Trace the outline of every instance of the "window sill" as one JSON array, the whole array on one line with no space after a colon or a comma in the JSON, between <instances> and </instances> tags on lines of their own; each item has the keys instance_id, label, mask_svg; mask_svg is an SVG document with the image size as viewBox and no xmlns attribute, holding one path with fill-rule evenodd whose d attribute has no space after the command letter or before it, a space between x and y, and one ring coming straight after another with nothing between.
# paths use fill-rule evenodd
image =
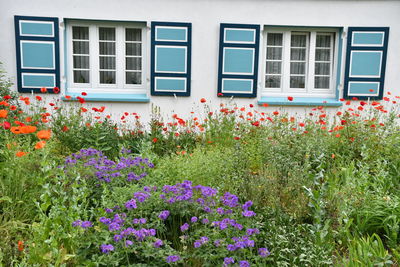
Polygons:
<instances>
[{"instance_id":1,"label":"window sill","mask_svg":"<svg viewBox=\"0 0 400 267\"><path fill-rule=\"evenodd\" d=\"M343 104L342 102L336 99L332 98L323 98L301 97L294 97L293 101L289 101L286 97L267 97L263 96L258 102L259 105L266 103L270 105L276 105L297 106L332 106L336 107L344 105Z\"/></svg>"},{"instance_id":2,"label":"window sill","mask_svg":"<svg viewBox=\"0 0 400 267\"><path fill-rule=\"evenodd\" d=\"M82 97L85 101L89 102L93 101L94 102L149 102L150 100L147 94L128 94L114 93L116 94L110 93L89 93L85 96L82 96L81 93L74 92L70 92L65 95L72 96L70 97L72 98L68 99L64 96L62 96L62 100L67 101L77 101L77 97Z\"/></svg>"}]
</instances>

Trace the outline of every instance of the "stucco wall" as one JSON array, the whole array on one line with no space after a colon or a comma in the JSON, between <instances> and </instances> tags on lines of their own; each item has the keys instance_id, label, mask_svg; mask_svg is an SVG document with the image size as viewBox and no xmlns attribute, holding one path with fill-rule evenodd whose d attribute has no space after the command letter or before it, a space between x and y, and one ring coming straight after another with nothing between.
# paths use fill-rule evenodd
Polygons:
<instances>
[{"instance_id":1,"label":"stucco wall","mask_svg":"<svg viewBox=\"0 0 400 267\"><path fill-rule=\"evenodd\" d=\"M173 112L184 116L199 103L200 98L204 97L216 107L221 101L217 96L217 80L219 33L219 23L244 23L266 25L330 26L344 27L353 26L385 26L390 27L390 31L385 83L385 90L400 95L400 1L322 1L232 0L120 0L116 1L106 0L70 0L66 1L54 0L0 0L0 61L10 77L16 82L16 60L14 28L14 15L59 17L61 19L70 18L108 20L192 22L192 64L191 97L162 97L150 96L150 103L106 103L108 110L117 115L125 111L139 113L146 121L149 117L152 105L159 106L164 113L169 114ZM258 98L237 99L234 101L239 105L252 104L256 105ZM306 107L286 107L293 112L301 112ZM94 103L96 107L105 103ZM147 87L151 87L148 78ZM266 109L260 106L259 109Z\"/></svg>"}]
</instances>

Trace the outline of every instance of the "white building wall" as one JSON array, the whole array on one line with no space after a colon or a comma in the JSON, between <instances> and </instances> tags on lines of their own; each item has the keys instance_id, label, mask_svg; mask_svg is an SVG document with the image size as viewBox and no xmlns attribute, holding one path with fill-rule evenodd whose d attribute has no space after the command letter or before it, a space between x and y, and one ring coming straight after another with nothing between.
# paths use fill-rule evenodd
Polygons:
<instances>
[{"instance_id":1,"label":"white building wall","mask_svg":"<svg viewBox=\"0 0 400 267\"><path fill-rule=\"evenodd\" d=\"M141 115L144 120L148 119L153 104L160 107L162 112L166 114L177 113L183 117L188 116L191 110L200 104L199 100L204 97L213 107L217 107L221 101L227 101L217 97L218 58L219 40L219 23L236 23L270 25L321 26L335 26L339 27L358 26L383 26L390 27L389 41L385 83L385 92L390 91L394 94L400 95L400 1L322 0L318 1L300 0L147 0L65 0L0 0L0 61L10 77L16 84L16 60L14 22L14 15L56 17L61 20L68 18L128 21L145 21L192 22L192 64L191 97L172 97L150 96L150 103L93 103L89 104L96 106L106 105L108 111L118 115L125 111L136 112ZM258 98L236 98L235 101L239 106L251 104L257 105ZM285 107L290 111L303 111L306 107ZM150 93L150 64L147 64L148 70L147 88ZM150 62L150 52L146 61ZM264 63L260 59L260 69ZM61 45L61 56L63 53L63 45ZM340 81L343 82L343 70ZM270 111L277 107L269 107ZM259 106L260 110L267 109Z\"/></svg>"}]
</instances>

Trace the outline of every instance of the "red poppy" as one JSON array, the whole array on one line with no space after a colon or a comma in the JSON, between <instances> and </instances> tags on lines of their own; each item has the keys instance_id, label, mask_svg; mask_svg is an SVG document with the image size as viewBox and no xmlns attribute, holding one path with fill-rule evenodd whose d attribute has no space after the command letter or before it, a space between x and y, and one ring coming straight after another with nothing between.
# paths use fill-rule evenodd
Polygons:
<instances>
[{"instance_id":1,"label":"red poppy","mask_svg":"<svg viewBox=\"0 0 400 267\"><path fill-rule=\"evenodd\" d=\"M269 105L267 103L263 103L262 107L263 106L264 107L268 107Z\"/></svg>"},{"instance_id":2,"label":"red poppy","mask_svg":"<svg viewBox=\"0 0 400 267\"><path fill-rule=\"evenodd\" d=\"M240 140L240 137L234 137L234 140Z\"/></svg>"},{"instance_id":3,"label":"red poppy","mask_svg":"<svg viewBox=\"0 0 400 267\"><path fill-rule=\"evenodd\" d=\"M87 108L81 107L81 111L83 112L87 112L89 110L85 109Z\"/></svg>"},{"instance_id":4,"label":"red poppy","mask_svg":"<svg viewBox=\"0 0 400 267\"><path fill-rule=\"evenodd\" d=\"M36 99L39 101L43 100L42 99L42 97L40 96L36 96Z\"/></svg>"},{"instance_id":5,"label":"red poppy","mask_svg":"<svg viewBox=\"0 0 400 267\"><path fill-rule=\"evenodd\" d=\"M72 99L71 98L71 96L67 95L64 97L68 100Z\"/></svg>"},{"instance_id":6,"label":"red poppy","mask_svg":"<svg viewBox=\"0 0 400 267\"><path fill-rule=\"evenodd\" d=\"M66 132L70 129L66 126L63 126L62 131L64 132Z\"/></svg>"},{"instance_id":7,"label":"red poppy","mask_svg":"<svg viewBox=\"0 0 400 267\"><path fill-rule=\"evenodd\" d=\"M223 96L223 93L218 93L217 96Z\"/></svg>"},{"instance_id":8,"label":"red poppy","mask_svg":"<svg viewBox=\"0 0 400 267\"><path fill-rule=\"evenodd\" d=\"M287 97L288 101L293 101L293 97L291 96L289 96Z\"/></svg>"},{"instance_id":9,"label":"red poppy","mask_svg":"<svg viewBox=\"0 0 400 267\"><path fill-rule=\"evenodd\" d=\"M274 111L273 113L275 116L279 115L279 112L278 111Z\"/></svg>"},{"instance_id":10,"label":"red poppy","mask_svg":"<svg viewBox=\"0 0 400 267\"><path fill-rule=\"evenodd\" d=\"M201 103L205 103L206 101L206 99L205 98L201 98L200 101Z\"/></svg>"},{"instance_id":11,"label":"red poppy","mask_svg":"<svg viewBox=\"0 0 400 267\"><path fill-rule=\"evenodd\" d=\"M43 93L46 93L47 92L47 88L43 87L39 90Z\"/></svg>"},{"instance_id":12,"label":"red poppy","mask_svg":"<svg viewBox=\"0 0 400 267\"><path fill-rule=\"evenodd\" d=\"M82 92L81 94L82 96L86 96L88 94L86 92Z\"/></svg>"},{"instance_id":13,"label":"red poppy","mask_svg":"<svg viewBox=\"0 0 400 267\"><path fill-rule=\"evenodd\" d=\"M260 124L260 122L258 121L256 121L252 123L252 125L258 127Z\"/></svg>"},{"instance_id":14,"label":"red poppy","mask_svg":"<svg viewBox=\"0 0 400 267\"><path fill-rule=\"evenodd\" d=\"M356 97L352 97L352 100L357 101L359 99Z\"/></svg>"},{"instance_id":15,"label":"red poppy","mask_svg":"<svg viewBox=\"0 0 400 267\"><path fill-rule=\"evenodd\" d=\"M158 137L157 139L156 137L152 139L152 142L155 143L158 141Z\"/></svg>"},{"instance_id":16,"label":"red poppy","mask_svg":"<svg viewBox=\"0 0 400 267\"><path fill-rule=\"evenodd\" d=\"M303 122L299 123L300 128L301 127L304 127L305 125L305 123L301 123Z\"/></svg>"},{"instance_id":17,"label":"red poppy","mask_svg":"<svg viewBox=\"0 0 400 267\"><path fill-rule=\"evenodd\" d=\"M254 107L253 104L248 105L251 107L249 108L253 108Z\"/></svg>"},{"instance_id":18,"label":"red poppy","mask_svg":"<svg viewBox=\"0 0 400 267\"><path fill-rule=\"evenodd\" d=\"M7 130L10 129L11 125L9 122L5 121L2 123L2 127Z\"/></svg>"},{"instance_id":19,"label":"red poppy","mask_svg":"<svg viewBox=\"0 0 400 267\"><path fill-rule=\"evenodd\" d=\"M8 100L12 98L10 95L7 95L3 96L4 101L5 100Z\"/></svg>"},{"instance_id":20,"label":"red poppy","mask_svg":"<svg viewBox=\"0 0 400 267\"><path fill-rule=\"evenodd\" d=\"M53 93L57 94L60 93L60 89L58 87L54 87L53 89Z\"/></svg>"}]
</instances>

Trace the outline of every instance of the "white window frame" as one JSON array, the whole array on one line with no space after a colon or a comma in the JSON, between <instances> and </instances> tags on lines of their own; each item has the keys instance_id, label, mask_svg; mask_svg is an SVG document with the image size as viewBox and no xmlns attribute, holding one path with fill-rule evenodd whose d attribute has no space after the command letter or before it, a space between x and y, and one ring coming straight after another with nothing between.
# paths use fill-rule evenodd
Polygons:
<instances>
[{"instance_id":1,"label":"white window frame","mask_svg":"<svg viewBox=\"0 0 400 267\"><path fill-rule=\"evenodd\" d=\"M262 40L262 49L261 56L262 60L261 65L264 67L261 68L261 97L285 97L289 96L298 97L327 98L335 98L337 94L336 81L338 62L341 55L338 54L339 40L339 29L333 28L294 27L283 27L265 26L261 36ZM290 88L290 48L291 32L308 33L309 37L307 41L307 46L308 48L306 54L307 61L306 70L305 88ZM331 76L329 89L322 89L314 88L315 66L316 37L317 33L328 33L334 38L331 38L331 43L333 43L333 48L330 55L331 63L330 78ZM267 33L282 33L283 37L281 81L281 88L269 88L265 87L266 78Z\"/></svg>"},{"instance_id":2,"label":"white window frame","mask_svg":"<svg viewBox=\"0 0 400 267\"><path fill-rule=\"evenodd\" d=\"M148 40L147 23L129 22L86 21L73 20L67 22L66 27L67 32L66 45L67 52L66 57L67 62L66 66L67 80L67 92L79 93L83 91L94 93L131 93L144 94L148 92L147 87L149 61L147 48ZM116 84L100 84L99 47L99 27L111 28L115 28L116 34L115 42L116 44ZM73 73L73 53L72 30L74 26L83 27L89 27L89 58L90 76L89 83L75 83ZM125 46L126 42L125 35L125 28L132 28L141 29L142 46L141 50L142 56L141 84L125 84L126 63Z\"/></svg>"}]
</instances>

